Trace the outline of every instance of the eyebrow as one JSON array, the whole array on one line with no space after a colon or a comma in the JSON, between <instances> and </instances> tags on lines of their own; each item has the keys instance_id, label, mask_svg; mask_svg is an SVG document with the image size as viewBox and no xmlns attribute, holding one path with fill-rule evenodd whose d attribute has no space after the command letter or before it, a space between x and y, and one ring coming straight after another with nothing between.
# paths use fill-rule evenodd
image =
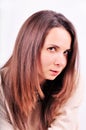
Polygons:
<instances>
[{"instance_id":1,"label":"eyebrow","mask_svg":"<svg viewBox=\"0 0 86 130\"><path fill-rule=\"evenodd\" d=\"M50 45L57 48L61 48L57 45L53 44L48 44ZM71 48L67 48L69 49L65 49L67 50L71 50Z\"/></svg>"}]
</instances>

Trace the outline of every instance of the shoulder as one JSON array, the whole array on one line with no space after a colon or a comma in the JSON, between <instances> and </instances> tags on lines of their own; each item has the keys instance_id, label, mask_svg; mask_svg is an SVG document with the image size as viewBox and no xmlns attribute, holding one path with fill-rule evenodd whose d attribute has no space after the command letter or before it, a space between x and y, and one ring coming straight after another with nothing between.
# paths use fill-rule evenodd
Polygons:
<instances>
[{"instance_id":1,"label":"shoulder","mask_svg":"<svg viewBox=\"0 0 86 130\"><path fill-rule=\"evenodd\" d=\"M81 76L78 82L77 86L74 92L70 98L68 100L65 105L65 106L74 107L79 107L81 104L83 100L84 90L84 85L85 87L84 82L84 81L82 77Z\"/></svg>"},{"instance_id":2,"label":"shoulder","mask_svg":"<svg viewBox=\"0 0 86 130\"><path fill-rule=\"evenodd\" d=\"M80 77L80 82L79 80L78 85L76 89L73 94L64 105L60 108L59 113L60 111L60 115L56 117L55 121L51 124L51 127L47 130L57 130L55 129L64 130L71 130L69 129L74 130L79 130L79 123L78 114L79 106L81 105L83 98L84 86L83 81Z\"/></svg>"},{"instance_id":3,"label":"shoulder","mask_svg":"<svg viewBox=\"0 0 86 130\"><path fill-rule=\"evenodd\" d=\"M6 106L5 103L5 99L4 95L3 90L1 79L1 74L0 77L0 130L13 130L13 128L8 117L7 112Z\"/></svg>"},{"instance_id":4,"label":"shoulder","mask_svg":"<svg viewBox=\"0 0 86 130\"><path fill-rule=\"evenodd\" d=\"M0 117L0 130L14 130L12 125L8 122Z\"/></svg>"}]
</instances>

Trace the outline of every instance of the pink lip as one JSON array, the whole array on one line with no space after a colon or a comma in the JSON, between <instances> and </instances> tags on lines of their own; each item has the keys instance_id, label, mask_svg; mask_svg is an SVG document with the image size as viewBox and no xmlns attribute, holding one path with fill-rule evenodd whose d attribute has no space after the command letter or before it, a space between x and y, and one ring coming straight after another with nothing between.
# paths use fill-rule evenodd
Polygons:
<instances>
[{"instance_id":1,"label":"pink lip","mask_svg":"<svg viewBox=\"0 0 86 130\"><path fill-rule=\"evenodd\" d=\"M50 71L54 77L55 76L58 75L59 71L51 70Z\"/></svg>"}]
</instances>

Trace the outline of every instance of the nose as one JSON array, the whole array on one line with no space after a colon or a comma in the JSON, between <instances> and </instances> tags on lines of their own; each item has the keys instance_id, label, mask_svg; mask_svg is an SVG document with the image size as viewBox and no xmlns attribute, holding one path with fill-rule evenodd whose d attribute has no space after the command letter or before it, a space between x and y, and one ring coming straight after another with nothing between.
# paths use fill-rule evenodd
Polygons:
<instances>
[{"instance_id":1,"label":"nose","mask_svg":"<svg viewBox=\"0 0 86 130\"><path fill-rule=\"evenodd\" d=\"M56 53L54 64L60 66L65 67L67 62L67 57L62 53L58 53L57 55Z\"/></svg>"}]
</instances>

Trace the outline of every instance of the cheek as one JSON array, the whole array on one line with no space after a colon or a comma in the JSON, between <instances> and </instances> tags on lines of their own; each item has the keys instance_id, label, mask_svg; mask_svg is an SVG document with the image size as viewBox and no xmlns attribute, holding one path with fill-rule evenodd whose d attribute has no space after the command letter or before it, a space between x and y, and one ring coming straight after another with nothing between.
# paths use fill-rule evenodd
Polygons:
<instances>
[{"instance_id":1,"label":"cheek","mask_svg":"<svg viewBox=\"0 0 86 130\"><path fill-rule=\"evenodd\" d=\"M68 63L66 58L64 62L63 68L65 68L67 65Z\"/></svg>"},{"instance_id":2,"label":"cheek","mask_svg":"<svg viewBox=\"0 0 86 130\"><path fill-rule=\"evenodd\" d=\"M54 58L49 57L51 56L45 53L43 53L42 55L41 53L40 62L42 67L46 67L50 65L52 63L52 59Z\"/></svg>"},{"instance_id":3,"label":"cheek","mask_svg":"<svg viewBox=\"0 0 86 130\"><path fill-rule=\"evenodd\" d=\"M46 57L45 58L43 57L42 56L40 60L41 66L42 69L46 68L47 64L48 66L48 61Z\"/></svg>"}]
</instances>

